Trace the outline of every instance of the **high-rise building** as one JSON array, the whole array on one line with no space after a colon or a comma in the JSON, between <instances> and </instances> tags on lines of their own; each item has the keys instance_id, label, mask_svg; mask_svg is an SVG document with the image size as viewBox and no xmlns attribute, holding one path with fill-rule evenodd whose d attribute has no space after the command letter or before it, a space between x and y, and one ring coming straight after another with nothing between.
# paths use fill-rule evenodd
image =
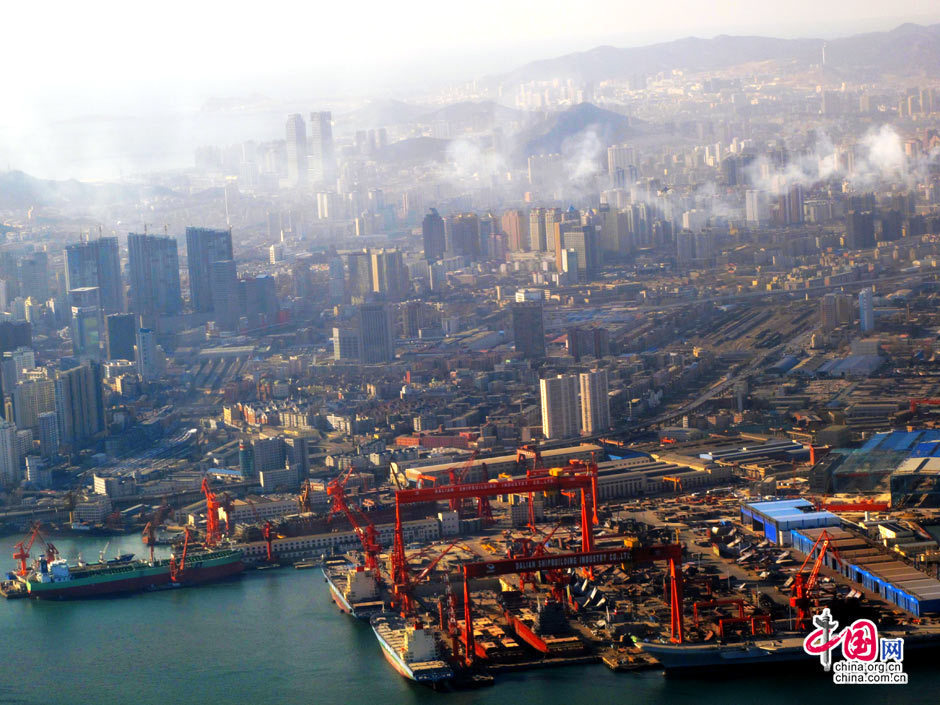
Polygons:
<instances>
[{"instance_id":1,"label":"high-rise building","mask_svg":"<svg viewBox=\"0 0 940 705\"><path fill-rule=\"evenodd\" d=\"M874 317L874 311L873 292L871 288L866 288L861 290L858 297L860 329L862 333L869 333L875 330Z\"/></svg>"},{"instance_id":2,"label":"high-rise building","mask_svg":"<svg viewBox=\"0 0 940 705\"><path fill-rule=\"evenodd\" d=\"M507 238L507 248L512 252L528 251L530 248L530 217L525 211L516 209L504 211L501 217L500 224L501 229Z\"/></svg>"},{"instance_id":3,"label":"high-rise building","mask_svg":"<svg viewBox=\"0 0 940 705\"><path fill-rule=\"evenodd\" d=\"M530 211L529 218L529 245L528 250L536 252L545 252L548 248L548 238L546 228L545 208L535 208Z\"/></svg>"},{"instance_id":4,"label":"high-rise building","mask_svg":"<svg viewBox=\"0 0 940 705\"><path fill-rule=\"evenodd\" d=\"M358 328L350 325L334 326L332 335L333 353L334 360L359 360L361 356L360 349L360 333Z\"/></svg>"},{"instance_id":5,"label":"high-rise building","mask_svg":"<svg viewBox=\"0 0 940 705\"><path fill-rule=\"evenodd\" d=\"M294 187L306 182L308 169L307 164L307 149L306 128L303 118L300 114L292 114L287 117L286 130L286 142L288 185Z\"/></svg>"},{"instance_id":6,"label":"high-rise building","mask_svg":"<svg viewBox=\"0 0 940 705\"><path fill-rule=\"evenodd\" d=\"M181 313L182 305L178 251L178 245L175 238L131 233L128 238L130 296L129 309L153 326L158 316L174 316Z\"/></svg>"},{"instance_id":7,"label":"high-rise building","mask_svg":"<svg viewBox=\"0 0 940 705\"><path fill-rule=\"evenodd\" d=\"M635 168L637 162L635 149L627 145L615 145L607 148L608 173L611 184L619 188L626 186L630 179L631 167Z\"/></svg>"},{"instance_id":8,"label":"high-rise building","mask_svg":"<svg viewBox=\"0 0 940 705\"><path fill-rule=\"evenodd\" d=\"M243 439L239 441L239 466L241 475L243 479L251 479L255 478L257 474L255 469L254 458L254 451L251 442Z\"/></svg>"},{"instance_id":9,"label":"high-rise building","mask_svg":"<svg viewBox=\"0 0 940 705\"><path fill-rule=\"evenodd\" d=\"M17 451L16 425L8 421L2 421L0 425L0 485L6 488L14 487L18 484L21 478L19 459Z\"/></svg>"},{"instance_id":10,"label":"high-rise building","mask_svg":"<svg viewBox=\"0 0 940 705\"><path fill-rule=\"evenodd\" d=\"M60 443L77 447L84 444L105 431L107 426L104 408L102 381L100 365L94 362L88 361L72 369L57 371L55 381L56 411Z\"/></svg>"},{"instance_id":11,"label":"high-rise building","mask_svg":"<svg viewBox=\"0 0 940 705\"><path fill-rule=\"evenodd\" d=\"M366 250L359 252L352 252L347 255L347 264L349 272L349 292L351 297L365 297L373 291L372 257L370 251Z\"/></svg>"},{"instance_id":12,"label":"high-rise building","mask_svg":"<svg viewBox=\"0 0 940 705\"><path fill-rule=\"evenodd\" d=\"M137 331L136 340L136 364L138 373L144 381L151 381L160 376L160 362L156 342L156 336L152 329L142 328Z\"/></svg>"},{"instance_id":13,"label":"high-rise building","mask_svg":"<svg viewBox=\"0 0 940 705\"><path fill-rule=\"evenodd\" d=\"M542 431L545 438L551 439L572 437L579 434L578 385L578 378L574 375L557 375L556 377L540 379L540 391L542 422Z\"/></svg>"},{"instance_id":14,"label":"high-rise building","mask_svg":"<svg viewBox=\"0 0 940 705\"><path fill-rule=\"evenodd\" d=\"M59 432L55 410L38 414L38 420L40 447L40 455L44 458L52 458L57 454L59 445Z\"/></svg>"},{"instance_id":15,"label":"high-rise building","mask_svg":"<svg viewBox=\"0 0 940 705\"><path fill-rule=\"evenodd\" d=\"M429 262L434 262L440 260L444 255L446 246L444 221L436 209L430 208L423 220L422 225L423 242L425 259Z\"/></svg>"},{"instance_id":16,"label":"high-rise building","mask_svg":"<svg viewBox=\"0 0 940 705\"><path fill-rule=\"evenodd\" d=\"M309 117L311 125L309 147L309 173L315 183L332 183L336 177L336 166L332 128L332 114L328 111L312 112Z\"/></svg>"},{"instance_id":17,"label":"high-rise building","mask_svg":"<svg viewBox=\"0 0 940 705\"><path fill-rule=\"evenodd\" d=\"M479 258L481 252L480 247L480 218L474 213L463 213L450 216L445 219L446 252L449 256L466 257L473 259Z\"/></svg>"},{"instance_id":18,"label":"high-rise building","mask_svg":"<svg viewBox=\"0 0 940 705\"><path fill-rule=\"evenodd\" d=\"M847 295L836 293L830 293L823 296L820 302L820 323L824 331L831 331L841 325L850 322L852 318L851 301Z\"/></svg>"},{"instance_id":19,"label":"high-rise building","mask_svg":"<svg viewBox=\"0 0 940 705\"><path fill-rule=\"evenodd\" d=\"M399 301L404 298L408 288L408 270L404 265L401 250L376 250L371 253L372 259L371 268L373 279L372 291L381 294L389 301Z\"/></svg>"},{"instance_id":20,"label":"high-rise building","mask_svg":"<svg viewBox=\"0 0 940 705\"><path fill-rule=\"evenodd\" d=\"M749 227L759 227L767 223L768 217L766 192L759 190L747 190L745 193L745 219Z\"/></svg>"},{"instance_id":21,"label":"high-rise building","mask_svg":"<svg viewBox=\"0 0 940 705\"><path fill-rule=\"evenodd\" d=\"M562 261L565 250L574 250L577 254L577 265L579 274L589 278L597 274L600 268L600 250L598 242L598 234L596 225L572 225L568 227L558 226L561 237L560 248L556 250L556 260L558 260L558 271L566 271ZM556 248L560 244L556 242Z\"/></svg>"},{"instance_id":22,"label":"high-rise building","mask_svg":"<svg viewBox=\"0 0 940 705\"><path fill-rule=\"evenodd\" d=\"M104 322L101 308L96 305L72 305L71 310L71 332L73 352L76 356L97 359L101 357L104 340ZM69 293L76 297L83 290L77 289ZM89 292L96 291L95 287L88 287L84 289Z\"/></svg>"},{"instance_id":23,"label":"high-rise building","mask_svg":"<svg viewBox=\"0 0 940 705\"><path fill-rule=\"evenodd\" d=\"M14 415L13 420L19 429L38 429L39 422L38 418L40 414L55 411L55 388L52 379L35 378L26 380L16 385L13 391L13 403Z\"/></svg>"},{"instance_id":24,"label":"high-rise building","mask_svg":"<svg viewBox=\"0 0 940 705\"><path fill-rule=\"evenodd\" d=\"M382 303L369 303L359 305L358 316L358 324L360 343L360 358L363 363L372 364L390 362L394 360L395 355L391 319L388 306Z\"/></svg>"},{"instance_id":25,"label":"high-rise building","mask_svg":"<svg viewBox=\"0 0 940 705\"><path fill-rule=\"evenodd\" d=\"M26 298L31 298L42 303L50 297L49 281L48 256L46 252L36 252L20 259L17 264L20 295Z\"/></svg>"},{"instance_id":26,"label":"high-rise building","mask_svg":"<svg viewBox=\"0 0 940 705\"><path fill-rule=\"evenodd\" d=\"M608 380L607 371L602 369L583 373L579 375L581 404L581 427L584 434L592 434L607 430L610 426L610 409L608 391Z\"/></svg>"},{"instance_id":27,"label":"high-rise building","mask_svg":"<svg viewBox=\"0 0 940 705\"><path fill-rule=\"evenodd\" d=\"M99 298L100 304L105 313L123 312L123 286L121 276L120 261L118 241L116 237L106 237L69 245L66 249L65 276L67 291L96 286L99 290Z\"/></svg>"},{"instance_id":28,"label":"high-rise building","mask_svg":"<svg viewBox=\"0 0 940 705\"><path fill-rule=\"evenodd\" d=\"M543 316L543 305L541 301L516 302L510 303L511 320L515 350L527 359L541 358L545 356L546 351Z\"/></svg>"},{"instance_id":29,"label":"high-rise building","mask_svg":"<svg viewBox=\"0 0 940 705\"><path fill-rule=\"evenodd\" d=\"M213 262L234 259L231 230L224 230L188 227L186 231L187 249L187 258L192 308L197 313L209 313L213 311L213 294L210 278L210 270Z\"/></svg>"},{"instance_id":30,"label":"high-rise building","mask_svg":"<svg viewBox=\"0 0 940 705\"><path fill-rule=\"evenodd\" d=\"M213 312L212 319L219 328L228 331L235 331L238 327L238 323L241 313L239 283L235 261L230 259L212 262L210 266L209 279L212 288L213 302Z\"/></svg>"},{"instance_id":31,"label":"high-rise building","mask_svg":"<svg viewBox=\"0 0 940 705\"><path fill-rule=\"evenodd\" d=\"M584 356L600 358L611 354L610 337L609 331L603 328L593 328L573 327L567 329L566 334L567 341L566 345L568 352L577 362Z\"/></svg>"},{"instance_id":32,"label":"high-rise building","mask_svg":"<svg viewBox=\"0 0 940 705\"><path fill-rule=\"evenodd\" d=\"M131 361L135 358L134 348L136 339L137 317L133 314L112 314L106 317L107 341L107 359L112 360L119 359Z\"/></svg>"},{"instance_id":33,"label":"high-rise building","mask_svg":"<svg viewBox=\"0 0 940 705\"><path fill-rule=\"evenodd\" d=\"M846 216L846 244L849 249L864 249L873 248L875 244L874 218L871 211L862 211L850 210Z\"/></svg>"}]
</instances>

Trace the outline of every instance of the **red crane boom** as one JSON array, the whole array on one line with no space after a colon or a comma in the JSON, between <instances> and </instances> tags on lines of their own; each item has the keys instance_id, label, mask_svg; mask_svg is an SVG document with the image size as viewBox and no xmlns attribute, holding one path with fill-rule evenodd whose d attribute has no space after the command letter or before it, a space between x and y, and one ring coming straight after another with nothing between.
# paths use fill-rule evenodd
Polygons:
<instances>
[{"instance_id":1,"label":"red crane boom","mask_svg":"<svg viewBox=\"0 0 940 705\"><path fill-rule=\"evenodd\" d=\"M209 486L207 477L203 477L201 489L206 499L206 515L207 513L205 545L209 547L217 545L221 537L221 533L219 522L218 512L220 505L216 496Z\"/></svg>"}]
</instances>

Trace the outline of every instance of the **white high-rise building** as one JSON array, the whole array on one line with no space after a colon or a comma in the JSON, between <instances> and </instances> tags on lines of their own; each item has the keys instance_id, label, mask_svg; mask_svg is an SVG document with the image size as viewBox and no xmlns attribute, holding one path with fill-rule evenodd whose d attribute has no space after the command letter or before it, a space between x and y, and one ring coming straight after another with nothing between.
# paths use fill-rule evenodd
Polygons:
<instances>
[{"instance_id":1,"label":"white high-rise building","mask_svg":"<svg viewBox=\"0 0 940 705\"><path fill-rule=\"evenodd\" d=\"M760 190L747 190L745 193L745 218L749 227L756 227L765 224L768 219L768 212L767 197L765 192Z\"/></svg>"},{"instance_id":2,"label":"white high-rise building","mask_svg":"<svg viewBox=\"0 0 940 705\"><path fill-rule=\"evenodd\" d=\"M45 412L38 415L39 434L40 446L40 453L43 458L52 458L57 454L59 443L59 434L56 416L55 412Z\"/></svg>"},{"instance_id":3,"label":"white high-rise building","mask_svg":"<svg viewBox=\"0 0 940 705\"><path fill-rule=\"evenodd\" d=\"M874 331L873 292L871 288L865 288L859 294L858 300L859 302L859 319L861 332L866 333Z\"/></svg>"},{"instance_id":4,"label":"white high-rise building","mask_svg":"<svg viewBox=\"0 0 940 705\"><path fill-rule=\"evenodd\" d=\"M0 425L0 485L7 487L12 487L19 483L20 477L17 447L17 430L15 424L4 420Z\"/></svg>"},{"instance_id":5,"label":"white high-rise building","mask_svg":"<svg viewBox=\"0 0 940 705\"><path fill-rule=\"evenodd\" d=\"M610 427L610 409L608 391L608 378L606 370L594 370L580 374L581 418L582 431L586 434L591 434L603 431Z\"/></svg>"},{"instance_id":6,"label":"white high-rise building","mask_svg":"<svg viewBox=\"0 0 940 705\"><path fill-rule=\"evenodd\" d=\"M555 377L540 380L540 388L543 435L547 438L563 438L575 436L579 433L578 392L578 378L573 375L559 375Z\"/></svg>"},{"instance_id":7,"label":"white high-rise building","mask_svg":"<svg viewBox=\"0 0 940 705\"><path fill-rule=\"evenodd\" d=\"M150 381L158 377L160 373L160 363L155 334L153 330L145 328L138 329L136 340L136 363L138 372L143 380Z\"/></svg>"},{"instance_id":8,"label":"white high-rise building","mask_svg":"<svg viewBox=\"0 0 940 705\"><path fill-rule=\"evenodd\" d=\"M286 139L288 182L289 186L296 186L306 181L308 167L307 162L307 145L306 126L302 116L298 114L288 115L286 126Z\"/></svg>"}]
</instances>

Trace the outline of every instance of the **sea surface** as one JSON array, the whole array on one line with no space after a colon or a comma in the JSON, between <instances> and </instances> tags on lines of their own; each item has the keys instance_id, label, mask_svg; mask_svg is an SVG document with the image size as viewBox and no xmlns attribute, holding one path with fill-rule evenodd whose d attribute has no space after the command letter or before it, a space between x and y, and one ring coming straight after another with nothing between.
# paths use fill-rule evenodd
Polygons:
<instances>
[{"instance_id":1,"label":"sea surface","mask_svg":"<svg viewBox=\"0 0 940 705\"><path fill-rule=\"evenodd\" d=\"M627 703L640 705L715 704L799 705L866 703L938 703L940 669L935 665L909 665L910 683L906 686L835 686L823 672L782 673L772 677L747 677L737 674L715 679L667 679L657 672L615 674L603 665L537 670L498 676L494 688L439 694L404 680L385 662L369 626L337 612L319 570L282 569L247 573L238 579L203 587L63 603L0 599L0 705L150 705L203 705L214 703L257 705L357 704L368 705L423 703L525 705L553 705ZM95 561L107 538L51 538L70 563L81 551L86 560ZM111 540L106 556L125 551L145 554L137 534ZM0 537L0 565L5 573L14 566L11 556L16 537Z\"/></svg>"}]
</instances>

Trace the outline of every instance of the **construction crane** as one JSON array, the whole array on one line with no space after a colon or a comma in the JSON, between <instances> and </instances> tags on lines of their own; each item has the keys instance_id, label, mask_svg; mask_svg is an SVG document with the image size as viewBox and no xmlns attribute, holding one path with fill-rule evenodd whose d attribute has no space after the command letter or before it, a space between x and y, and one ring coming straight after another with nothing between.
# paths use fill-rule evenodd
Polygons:
<instances>
[{"instance_id":1,"label":"construction crane","mask_svg":"<svg viewBox=\"0 0 940 705\"><path fill-rule=\"evenodd\" d=\"M449 482L452 485L458 485L463 484L468 477L478 454L478 450L474 450L458 472L453 468L448 468ZM451 511L460 511L462 502L461 498L451 498L449 505Z\"/></svg>"},{"instance_id":2,"label":"construction crane","mask_svg":"<svg viewBox=\"0 0 940 705\"><path fill-rule=\"evenodd\" d=\"M838 552L832 544L833 539L827 531L823 530L808 553L794 579L791 589L790 606L797 610L796 625L797 630L806 629L812 593L817 585L819 573L827 553L831 553L841 567L842 560ZM808 578L805 572L810 559L814 559Z\"/></svg>"},{"instance_id":3,"label":"construction crane","mask_svg":"<svg viewBox=\"0 0 940 705\"><path fill-rule=\"evenodd\" d=\"M345 515L363 547L366 568L372 570L375 580L379 580L379 569L378 556L381 551L381 547L378 541L378 535L373 522L359 510L354 510L348 503L345 496L345 487L350 475L352 468L330 482L327 487L327 494L332 500L330 516L341 513Z\"/></svg>"},{"instance_id":4,"label":"construction crane","mask_svg":"<svg viewBox=\"0 0 940 705\"><path fill-rule=\"evenodd\" d=\"M309 479L306 479L303 484L298 500L299 513L310 513L313 511L310 497L311 493L311 485Z\"/></svg>"},{"instance_id":5,"label":"construction crane","mask_svg":"<svg viewBox=\"0 0 940 705\"><path fill-rule=\"evenodd\" d=\"M150 559L150 563L154 564L154 547L156 544L156 532L169 513L170 509L169 505L164 501L153 514L145 526L142 532L142 542L149 547Z\"/></svg>"},{"instance_id":6,"label":"construction crane","mask_svg":"<svg viewBox=\"0 0 940 705\"><path fill-rule=\"evenodd\" d=\"M189 543L191 535L191 529L187 526L184 530L184 539L181 558L177 564L175 550L170 559L170 578L172 582L180 582L185 570L185 566Z\"/></svg>"},{"instance_id":7,"label":"construction crane","mask_svg":"<svg viewBox=\"0 0 940 705\"><path fill-rule=\"evenodd\" d=\"M216 495L209 487L208 478L204 477L201 485L201 489L206 499L206 534L204 543L208 547L217 545L221 537L221 533L219 525L218 511L220 505Z\"/></svg>"},{"instance_id":8,"label":"construction crane","mask_svg":"<svg viewBox=\"0 0 940 705\"><path fill-rule=\"evenodd\" d=\"M40 525L38 522L33 524L29 537L15 544L14 549L13 558L21 563L19 567L15 572L18 576L25 577L28 573L28 562L30 558L30 551L37 538L45 549L46 560L50 562L58 557L58 551L52 544L45 541L40 532Z\"/></svg>"},{"instance_id":9,"label":"construction crane","mask_svg":"<svg viewBox=\"0 0 940 705\"><path fill-rule=\"evenodd\" d=\"M266 544L266 552L267 562L270 564L275 562L275 557L273 551L273 540L272 525L270 521L266 520L263 526L262 532L262 536Z\"/></svg>"},{"instance_id":10,"label":"construction crane","mask_svg":"<svg viewBox=\"0 0 940 705\"><path fill-rule=\"evenodd\" d=\"M911 413L916 415L919 406L940 406L940 399L930 398L920 398L918 399L910 399L910 409Z\"/></svg>"}]
</instances>

